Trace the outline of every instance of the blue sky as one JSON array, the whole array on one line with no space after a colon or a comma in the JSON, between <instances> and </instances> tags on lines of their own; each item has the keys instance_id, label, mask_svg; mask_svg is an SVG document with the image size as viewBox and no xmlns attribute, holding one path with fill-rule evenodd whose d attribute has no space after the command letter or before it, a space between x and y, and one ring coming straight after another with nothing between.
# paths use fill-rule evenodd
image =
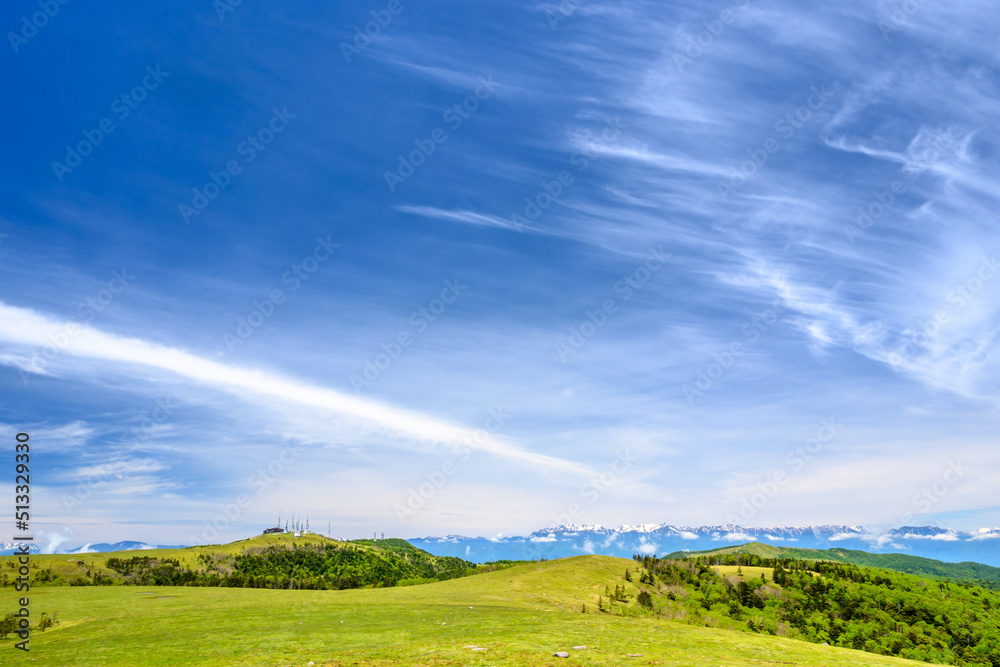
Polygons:
<instances>
[{"instance_id":1,"label":"blue sky","mask_svg":"<svg viewBox=\"0 0 1000 667\"><path fill-rule=\"evenodd\" d=\"M52 543L135 539L171 544L238 539L294 512L339 535L510 534L550 525L569 513L577 523L938 524L965 530L1000 524L1000 456L995 445L1000 388L997 203L1000 19L989 3L672 2L311 3L281 8L249 0L233 6L203 2L77 5L7 4L0 16L8 44L3 60L5 151L0 182L0 437L32 434L34 526Z\"/></svg>"}]
</instances>

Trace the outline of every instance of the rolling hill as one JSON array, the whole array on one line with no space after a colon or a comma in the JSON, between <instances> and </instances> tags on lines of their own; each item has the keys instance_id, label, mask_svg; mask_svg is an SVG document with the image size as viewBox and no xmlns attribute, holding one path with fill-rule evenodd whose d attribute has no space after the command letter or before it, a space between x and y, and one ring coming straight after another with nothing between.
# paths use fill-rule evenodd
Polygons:
<instances>
[{"instance_id":1,"label":"rolling hill","mask_svg":"<svg viewBox=\"0 0 1000 667\"><path fill-rule=\"evenodd\" d=\"M717 554L750 554L768 558L787 558L805 560L819 560L848 563L869 567L881 568L936 579L968 582L991 589L1000 589L1000 568L973 562L952 563L905 554L876 554L863 551L835 548L822 550L785 547L752 542L745 544L704 551L680 551L669 554L666 558L682 558L694 556L709 556Z\"/></svg>"},{"instance_id":2,"label":"rolling hill","mask_svg":"<svg viewBox=\"0 0 1000 667\"><path fill-rule=\"evenodd\" d=\"M343 542L317 535L272 534L258 536L224 545L150 550L70 554L31 555L34 582L77 586L117 584L211 586L266 588L298 588L339 589L427 582L463 576L477 570L475 564L457 558L434 556L401 540ZM14 577L14 556L0 557L0 585L7 585Z\"/></svg>"},{"instance_id":3,"label":"rolling hill","mask_svg":"<svg viewBox=\"0 0 1000 667\"><path fill-rule=\"evenodd\" d=\"M794 640L669 621L635 606L640 584L622 579L626 568L638 576L640 565L628 560L594 555L530 564L419 586L350 590L277 590L234 588L120 586L40 586L32 590L32 614L58 613L59 625L32 636L30 657L11 650L9 638L0 647L6 664L79 667L104 664L143 667L230 665L247 667L363 665L490 665L529 666L568 664L596 665L722 665L740 667L781 664L809 667L900 667L926 664ZM608 587L618 587L632 604L619 603L617 613L597 613L597 603ZM10 587L0 589L0 606L13 609L15 594ZM570 653L568 660L551 657L556 650ZM239 543L221 548L243 549Z\"/></svg>"}]
</instances>

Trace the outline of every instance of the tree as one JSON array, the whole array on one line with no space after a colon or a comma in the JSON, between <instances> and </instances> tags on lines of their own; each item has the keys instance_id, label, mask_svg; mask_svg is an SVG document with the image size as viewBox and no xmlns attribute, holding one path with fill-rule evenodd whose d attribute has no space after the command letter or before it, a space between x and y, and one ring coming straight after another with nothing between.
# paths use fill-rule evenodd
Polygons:
<instances>
[{"instance_id":1,"label":"tree","mask_svg":"<svg viewBox=\"0 0 1000 667\"><path fill-rule=\"evenodd\" d=\"M16 629L16 619L14 613L8 613L0 622L0 640L4 639Z\"/></svg>"},{"instance_id":2,"label":"tree","mask_svg":"<svg viewBox=\"0 0 1000 667\"><path fill-rule=\"evenodd\" d=\"M643 591L638 594L637 600L637 604L641 607L643 607L651 609L653 605L652 604L652 599L650 595L647 591Z\"/></svg>"},{"instance_id":3,"label":"tree","mask_svg":"<svg viewBox=\"0 0 1000 667\"><path fill-rule=\"evenodd\" d=\"M44 632L47 628L51 627L54 623L53 618L49 616L45 611L41 615L38 626L40 631Z\"/></svg>"}]
</instances>

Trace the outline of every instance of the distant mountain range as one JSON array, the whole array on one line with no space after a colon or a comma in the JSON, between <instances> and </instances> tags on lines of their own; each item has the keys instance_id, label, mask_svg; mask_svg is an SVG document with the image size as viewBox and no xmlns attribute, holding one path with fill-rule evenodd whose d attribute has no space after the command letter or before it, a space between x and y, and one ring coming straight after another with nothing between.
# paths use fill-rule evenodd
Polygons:
<instances>
[{"instance_id":1,"label":"distant mountain range","mask_svg":"<svg viewBox=\"0 0 1000 667\"><path fill-rule=\"evenodd\" d=\"M123 541L112 544L105 543L87 544L70 550L59 550L54 553L76 554L81 553L101 553L121 551L147 550L154 549L169 549L184 548L179 545L150 545L142 542L132 541ZM21 553L13 542L2 542L0 546L0 555L10 555ZM34 554L42 553L41 549L33 543L29 553Z\"/></svg>"},{"instance_id":2,"label":"distant mountain range","mask_svg":"<svg viewBox=\"0 0 1000 667\"><path fill-rule=\"evenodd\" d=\"M839 548L879 553L901 553L952 562L972 561L1000 567L1000 528L985 528L972 532L927 526L879 530L857 526L831 525L796 527L750 528L731 524L693 527L664 524L643 524L606 527L599 525L570 525L541 529L526 536L470 537L458 535L435 537L407 538L412 545L438 556L453 556L472 561L551 559L590 553L626 557L636 554L663 555L678 551L702 551L751 542L790 547L821 549ZM152 545L135 541L89 544L56 553L101 553L116 551L181 548L177 545ZM13 542L0 543L0 556L17 552ZM30 553L41 553L35 546Z\"/></svg>"},{"instance_id":3,"label":"distant mountain range","mask_svg":"<svg viewBox=\"0 0 1000 667\"><path fill-rule=\"evenodd\" d=\"M1000 567L1000 528L982 529L973 533L928 526L877 530L858 526L832 525L796 527L749 528L731 524L693 527L664 524L642 524L612 528L599 525L565 525L536 531L527 536L499 536L495 538L468 537L456 535L408 539L412 544L435 555L459 557L474 561L550 559L589 553L626 557L636 554L663 555L678 551L699 551L755 541L778 546L821 549L837 548L859 550L875 553L902 553L950 562L972 561Z\"/></svg>"}]
</instances>

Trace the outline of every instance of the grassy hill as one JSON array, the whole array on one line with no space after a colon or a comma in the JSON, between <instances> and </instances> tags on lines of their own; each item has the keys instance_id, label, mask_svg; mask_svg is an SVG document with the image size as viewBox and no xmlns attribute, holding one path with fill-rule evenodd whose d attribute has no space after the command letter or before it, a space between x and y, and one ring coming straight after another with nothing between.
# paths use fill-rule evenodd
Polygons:
<instances>
[{"instance_id":1,"label":"grassy hill","mask_svg":"<svg viewBox=\"0 0 1000 667\"><path fill-rule=\"evenodd\" d=\"M225 665L267 667L313 663L318 667L338 665L503 665L533 667L541 665L719 665L743 667L777 664L822 667L900 667L919 663L793 640L671 622L622 603L619 613L595 614L598 600L608 588L620 587L625 598L635 600L641 585L622 578L627 568L637 580L642 566L632 561L598 555L529 564L421 586L350 590L284 590L181 587L101 586L41 586L31 590L32 615L57 612L61 623L43 633L33 633L29 656L11 649L12 639L0 642L4 665L58 666L128 665L132 667ZM0 590L0 608L13 609L16 595L10 587ZM569 661L551 657L554 650L570 652ZM94 565L106 555L84 555Z\"/></svg>"},{"instance_id":2,"label":"grassy hill","mask_svg":"<svg viewBox=\"0 0 1000 667\"><path fill-rule=\"evenodd\" d=\"M31 559L35 583L82 585L144 584L151 585L189 585L270 588L351 588L427 582L467 575L476 571L477 565L457 558L434 556L401 540L343 542L317 535L272 534L257 536L229 544L173 549L83 554L34 555ZM15 578L15 556L0 557L0 585L6 585Z\"/></svg>"},{"instance_id":3,"label":"grassy hill","mask_svg":"<svg viewBox=\"0 0 1000 667\"><path fill-rule=\"evenodd\" d=\"M679 558L734 554L748 554L769 558L789 558L803 560L841 562L902 572L930 578L955 581L965 581L991 589L1000 589L1000 568L973 562L952 563L904 554L875 554L863 551L833 548L827 550L792 548L754 542L746 544L699 552L674 552L666 558Z\"/></svg>"},{"instance_id":4,"label":"grassy hill","mask_svg":"<svg viewBox=\"0 0 1000 667\"><path fill-rule=\"evenodd\" d=\"M643 589L636 601L661 616L775 635L781 635L881 654L952 664L1000 667L1000 594L965 582L953 583L888 570L826 560L775 558L742 552L693 556L682 559L637 558L643 567L638 580Z\"/></svg>"}]
</instances>

